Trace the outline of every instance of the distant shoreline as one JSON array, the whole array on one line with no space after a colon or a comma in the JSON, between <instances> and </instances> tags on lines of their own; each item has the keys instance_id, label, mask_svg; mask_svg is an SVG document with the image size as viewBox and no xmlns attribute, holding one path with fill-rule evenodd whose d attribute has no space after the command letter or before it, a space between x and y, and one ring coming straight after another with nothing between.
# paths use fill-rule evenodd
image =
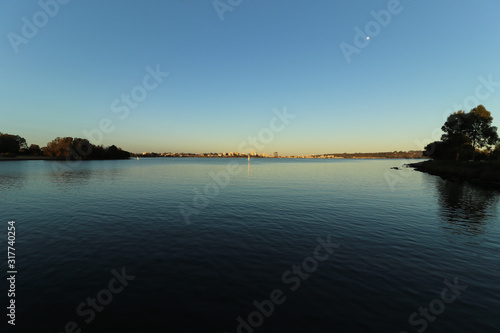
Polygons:
<instances>
[{"instance_id":1,"label":"distant shoreline","mask_svg":"<svg viewBox=\"0 0 500 333\"><path fill-rule=\"evenodd\" d=\"M236 152L226 153L187 153L183 152L179 153L171 153L173 152L163 153L148 152L140 153L131 153L131 157L185 157L208 158L280 158L313 159L418 159L425 158L422 151L396 151L392 152L383 152L361 153L347 153L323 154L301 155L278 155L278 151L273 154L259 153L240 153Z\"/></svg>"},{"instance_id":2,"label":"distant shoreline","mask_svg":"<svg viewBox=\"0 0 500 333\"><path fill-rule=\"evenodd\" d=\"M318 157L288 157L284 156L276 157L271 157L251 156L252 159L320 159L322 160L327 159L366 160L382 159L386 160L395 159L407 159L409 158L395 157L342 157L338 158ZM66 158L52 157L46 156L24 155L20 155L18 156L10 157L0 156L0 162L15 161L34 161L38 160L49 161L77 161L75 160L67 160ZM127 159L135 159L136 157L143 158L218 158L222 159L233 158L247 158L247 156L224 156L220 157L216 156L201 156L197 155L193 156L156 156L158 157L148 156L135 155ZM101 160L121 160L119 159L88 159L88 161ZM416 159L421 159L419 158L413 158Z\"/></svg>"},{"instance_id":3,"label":"distant shoreline","mask_svg":"<svg viewBox=\"0 0 500 333\"><path fill-rule=\"evenodd\" d=\"M74 161L72 162L81 161L87 161L108 160L125 160L120 158L114 159L95 159L69 160L63 157L64 158L58 157L43 156L25 155L20 155L18 156L10 157L0 156L0 162L17 161L34 161L38 160L49 161ZM124 158L127 159L132 159L130 158Z\"/></svg>"}]
</instances>

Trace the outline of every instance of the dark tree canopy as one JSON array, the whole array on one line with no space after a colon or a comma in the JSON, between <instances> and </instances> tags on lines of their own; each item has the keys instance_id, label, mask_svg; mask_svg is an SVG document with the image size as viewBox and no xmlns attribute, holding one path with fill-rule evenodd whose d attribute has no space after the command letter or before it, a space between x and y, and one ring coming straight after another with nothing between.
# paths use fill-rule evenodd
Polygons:
<instances>
[{"instance_id":1,"label":"dark tree canopy","mask_svg":"<svg viewBox=\"0 0 500 333\"><path fill-rule=\"evenodd\" d=\"M72 149L73 145L73 138L69 137L63 137L65 138L58 137L53 140L47 144L43 151L45 155L52 157L57 157L64 158L68 156L69 152Z\"/></svg>"},{"instance_id":2,"label":"dark tree canopy","mask_svg":"<svg viewBox=\"0 0 500 333\"><path fill-rule=\"evenodd\" d=\"M498 140L497 127L493 126L492 125L493 118L490 112L486 110L482 104L473 109L469 113L469 124L467 128L466 135L470 138L472 146L475 148L481 148L488 147L492 146L496 144Z\"/></svg>"},{"instance_id":3,"label":"dark tree canopy","mask_svg":"<svg viewBox=\"0 0 500 333\"><path fill-rule=\"evenodd\" d=\"M119 148L114 145L112 145L105 150L105 154L106 158L111 159L125 159L130 157L130 153L126 151L124 151L120 148Z\"/></svg>"},{"instance_id":4,"label":"dark tree canopy","mask_svg":"<svg viewBox=\"0 0 500 333\"><path fill-rule=\"evenodd\" d=\"M28 154L31 155L42 155L42 151L39 145L33 144L31 144L28 149Z\"/></svg>"},{"instance_id":5,"label":"dark tree canopy","mask_svg":"<svg viewBox=\"0 0 500 333\"><path fill-rule=\"evenodd\" d=\"M492 125L492 118L491 114L482 104L467 113L463 111L459 111L452 114L448 117L445 123L441 128L444 133L441 138L442 142L446 145L446 150L451 149L455 149L456 159L464 159L465 156L461 156L461 151L468 146L472 148L472 158L474 159L476 149L489 148L498 142L497 128ZM440 148L445 148L442 144Z\"/></svg>"},{"instance_id":6,"label":"dark tree canopy","mask_svg":"<svg viewBox=\"0 0 500 333\"><path fill-rule=\"evenodd\" d=\"M500 160L500 142L496 147L491 154L491 158L495 160Z\"/></svg>"},{"instance_id":7,"label":"dark tree canopy","mask_svg":"<svg viewBox=\"0 0 500 333\"><path fill-rule=\"evenodd\" d=\"M47 144L43 151L47 155L51 157L66 158L64 159L75 160L100 159L126 159L130 157L130 153L119 148L113 145L109 147L105 148L101 146L93 146L87 139L67 137L62 138L58 137Z\"/></svg>"},{"instance_id":8,"label":"dark tree canopy","mask_svg":"<svg viewBox=\"0 0 500 333\"><path fill-rule=\"evenodd\" d=\"M14 154L18 153L21 149L26 149L27 147L26 140L18 135L5 134L1 133L0 134L0 153L9 153Z\"/></svg>"},{"instance_id":9,"label":"dark tree canopy","mask_svg":"<svg viewBox=\"0 0 500 333\"><path fill-rule=\"evenodd\" d=\"M426 146L423 155L438 160L452 160L456 158L457 152L461 159L468 160L472 158L473 154L473 149L471 145L463 145L458 148L458 151L455 144L448 141L436 141L431 143Z\"/></svg>"}]
</instances>

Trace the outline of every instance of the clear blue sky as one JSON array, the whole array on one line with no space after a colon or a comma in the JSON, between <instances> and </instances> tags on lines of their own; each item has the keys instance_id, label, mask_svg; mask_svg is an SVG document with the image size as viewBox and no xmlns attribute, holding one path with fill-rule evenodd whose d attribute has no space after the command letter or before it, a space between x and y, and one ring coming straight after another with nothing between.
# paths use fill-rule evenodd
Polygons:
<instances>
[{"instance_id":1,"label":"clear blue sky","mask_svg":"<svg viewBox=\"0 0 500 333\"><path fill-rule=\"evenodd\" d=\"M233 152L250 136L258 136L274 117L273 109L286 110L296 117L268 142L258 141L264 147L257 152L278 151L282 154L385 151L423 149L422 143L432 141L434 130L444 124L443 114L458 110L466 99L473 104L480 76L496 82L489 87L479 87L479 100L495 117L495 125L500 126L500 1L494 0L401 1L390 21L368 40L363 36L357 41L367 45L351 55L349 64L340 45L354 45L355 28L376 27L371 11L378 12L394 5L393 1L270 0L245 0L219 16L212 1L176 0L167 1L75 0L60 5L56 14L53 0L41 0L54 15L39 13L42 8L37 1L3 1L0 5L0 132L18 134L41 146L58 136L86 137L82 131L98 129L101 119L110 119L113 130L103 133L102 145L115 144L133 152L151 151ZM143 84L147 66L154 67L170 74L125 116L123 112L113 112L112 104L118 99L115 108L125 106L119 99ZM39 27L36 33L28 28L35 20ZM152 87L156 81L150 79L147 83ZM135 96L142 98L139 87Z\"/></svg>"}]
</instances>

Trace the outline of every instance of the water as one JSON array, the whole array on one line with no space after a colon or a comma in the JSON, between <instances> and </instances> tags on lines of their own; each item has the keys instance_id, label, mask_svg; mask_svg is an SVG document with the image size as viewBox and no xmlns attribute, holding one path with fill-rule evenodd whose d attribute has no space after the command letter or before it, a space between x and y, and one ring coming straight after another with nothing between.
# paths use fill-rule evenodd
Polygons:
<instances>
[{"instance_id":1,"label":"water","mask_svg":"<svg viewBox=\"0 0 500 333\"><path fill-rule=\"evenodd\" d=\"M16 328L6 325L5 313L2 332L66 332L98 332L417 332L498 332L500 325L499 246L500 226L499 193L452 182L410 170L389 170L407 162L402 160L304 160L254 159L249 167L245 159L179 159L93 161L81 163L38 161L0 162L0 181L2 248L6 249L7 221L16 220ZM319 239L335 244L316 253L322 261L313 258ZM445 280L460 287L454 295L449 287L443 295L450 303L443 302L441 293L446 286ZM435 309L425 317L411 314L431 305ZM122 285L115 279L123 270L129 277ZM306 265L298 272L293 270L293 265ZM3 277L2 294L9 288ZM95 308L87 301L97 297ZM228 165L233 165L233 175L227 172ZM278 304L269 303L272 297Z\"/></svg>"}]
</instances>

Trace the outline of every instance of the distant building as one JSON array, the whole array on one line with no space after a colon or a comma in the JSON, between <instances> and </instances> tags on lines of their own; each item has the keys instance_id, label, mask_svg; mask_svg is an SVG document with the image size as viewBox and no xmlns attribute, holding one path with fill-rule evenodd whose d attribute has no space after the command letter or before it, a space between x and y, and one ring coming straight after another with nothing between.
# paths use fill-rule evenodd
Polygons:
<instances>
[{"instance_id":1,"label":"distant building","mask_svg":"<svg viewBox=\"0 0 500 333\"><path fill-rule=\"evenodd\" d=\"M278 152L274 152L274 157L277 158L278 158Z\"/></svg>"}]
</instances>

